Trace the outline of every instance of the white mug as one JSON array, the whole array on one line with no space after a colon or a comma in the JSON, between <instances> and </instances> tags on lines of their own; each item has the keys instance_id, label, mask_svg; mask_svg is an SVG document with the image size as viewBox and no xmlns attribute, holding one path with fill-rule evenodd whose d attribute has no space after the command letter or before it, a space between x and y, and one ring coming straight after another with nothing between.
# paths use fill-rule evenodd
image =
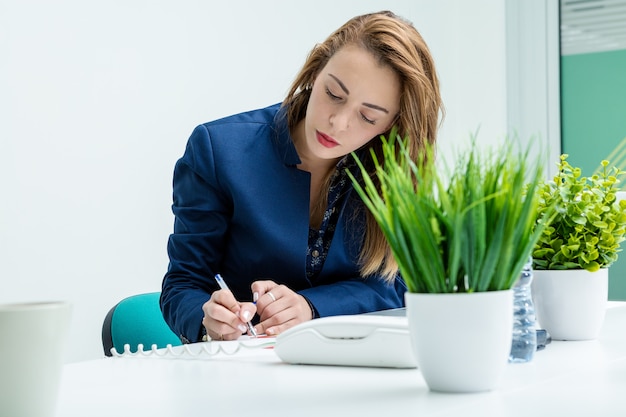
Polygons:
<instances>
[{"instance_id":1,"label":"white mug","mask_svg":"<svg viewBox=\"0 0 626 417\"><path fill-rule=\"evenodd\" d=\"M71 306L66 302L37 302L33 303L8 304L0 305L0 417L51 417L55 415L58 392L64 358L65 348L70 320Z\"/></svg>"}]
</instances>

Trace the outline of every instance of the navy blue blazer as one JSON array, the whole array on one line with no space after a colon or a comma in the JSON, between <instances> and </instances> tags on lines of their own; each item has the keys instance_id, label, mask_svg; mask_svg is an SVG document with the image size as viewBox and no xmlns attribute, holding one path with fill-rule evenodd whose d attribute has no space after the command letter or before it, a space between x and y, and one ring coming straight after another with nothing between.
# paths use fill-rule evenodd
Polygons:
<instances>
[{"instance_id":1,"label":"navy blue blazer","mask_svg":"<svg viewBox=\"0 0 626 417\"><path fill-rule=\"evenodd\" d=\"M375 276L364 278L359 275L358 257L364 232L364 209L354 189L341 207L337 227L322 271L316 279L308 280L305 270L306 253L308 248L310 174L295 167L300 161L291 139L283 110L277 105L228 117L198 126L192 133L183 156L176 163L173 182L173 212L175 216L174 231L168 242L169 267L162 284L161 306L165 319L174 332L184 340L197 341L201 338L203 312L201 307L218 287L214 279L215 273L221 273L238 301L251 301L251 283L256 280L271 280L285 285L307 298L321 316L352 314L402 307L404 303L405 284L399 277L392 285Z\"/></svg>"}]
</instances>

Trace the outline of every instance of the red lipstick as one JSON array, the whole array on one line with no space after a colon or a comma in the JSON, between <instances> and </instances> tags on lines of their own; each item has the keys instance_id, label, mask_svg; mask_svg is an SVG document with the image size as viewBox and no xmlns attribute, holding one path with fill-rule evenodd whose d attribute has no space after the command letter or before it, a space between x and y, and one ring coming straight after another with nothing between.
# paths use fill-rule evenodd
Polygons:
<instances>
[{"instance_id":1,"label":"red lipstick","mask_svg":"<svg viewBox=\"0 0 626 417\"><path fill-rule=\"evenodd\" d=\"M332 148L339 145L333 138L322 133L318 131L316 131L316 136L319 143L323 146L327 148Z\"/></svg>"}]
</instances>

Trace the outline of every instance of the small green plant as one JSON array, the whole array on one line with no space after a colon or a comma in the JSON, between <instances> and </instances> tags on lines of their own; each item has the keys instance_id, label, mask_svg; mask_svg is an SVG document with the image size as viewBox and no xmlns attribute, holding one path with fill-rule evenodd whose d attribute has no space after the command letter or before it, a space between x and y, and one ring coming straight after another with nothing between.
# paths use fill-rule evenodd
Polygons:
<instances>
[{"instance_id":1,"label":"small green plant","mask_svg":"<svg viewBox=\"0 0 626 417\"><path fill-rule=\"evenodd\" d=\"M429 145L419 161L411 161L405 141L393 129L389 139L382 137L383 145L382 160L371 154L379 187L371 180L361 160L353 154L360 169L362 185L356 177L349 173L356 190L375 218L387 240L410 292L429 293L482 292L510 289L515 283L541 232L540 227L533 228L537 206L535 190L541 180L542 170L539 165L529 166L527 153L514 153L502 145L497 151L480 152L474 139L469 150L461 154L449 173L436 167L433 148Z\"/></svg>"},{"instance_id":2,"label":"small green plant","mask_svg":"<svg viewBox=\"0 0 626 417\"><path fill-rule=\"evenodd\" d=\"M539 202L537 214L537 225L544 229L533 250L533 268L538 269L582 269L593 271L609 266L617 260L621 242L625 240L626 228L626 201L616 202L616 193L619 189L620 178L625 172L616 167L609 168L609 161L603 160L599 169L590 177L583 177L580 168L572 167L567 161L568 154L562 154L558 167L558 172L552 181L542 183L538 190ZM548 219L542 214L550 207L554 207L555 213Z\"/></svg>"}]
</instances>

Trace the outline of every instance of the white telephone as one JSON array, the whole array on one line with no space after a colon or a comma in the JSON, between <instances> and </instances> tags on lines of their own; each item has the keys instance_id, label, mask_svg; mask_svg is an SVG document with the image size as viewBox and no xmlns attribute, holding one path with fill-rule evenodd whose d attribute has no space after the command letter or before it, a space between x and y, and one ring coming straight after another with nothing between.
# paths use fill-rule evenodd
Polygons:
<instances>
[{"instance_id":1,"label":"white telephone","mask_svg":"<svg viewBox=\"0 0 626 417\"><path fill-rule=\"evenodd\" d=\"M274 349L279 358L285 362L297 364L334 365L378 367L413 368L417 365L412 351L407 317L363 314L325 317L313 320L297 325L278 335Z\"/></svg>"}]
</instances>

